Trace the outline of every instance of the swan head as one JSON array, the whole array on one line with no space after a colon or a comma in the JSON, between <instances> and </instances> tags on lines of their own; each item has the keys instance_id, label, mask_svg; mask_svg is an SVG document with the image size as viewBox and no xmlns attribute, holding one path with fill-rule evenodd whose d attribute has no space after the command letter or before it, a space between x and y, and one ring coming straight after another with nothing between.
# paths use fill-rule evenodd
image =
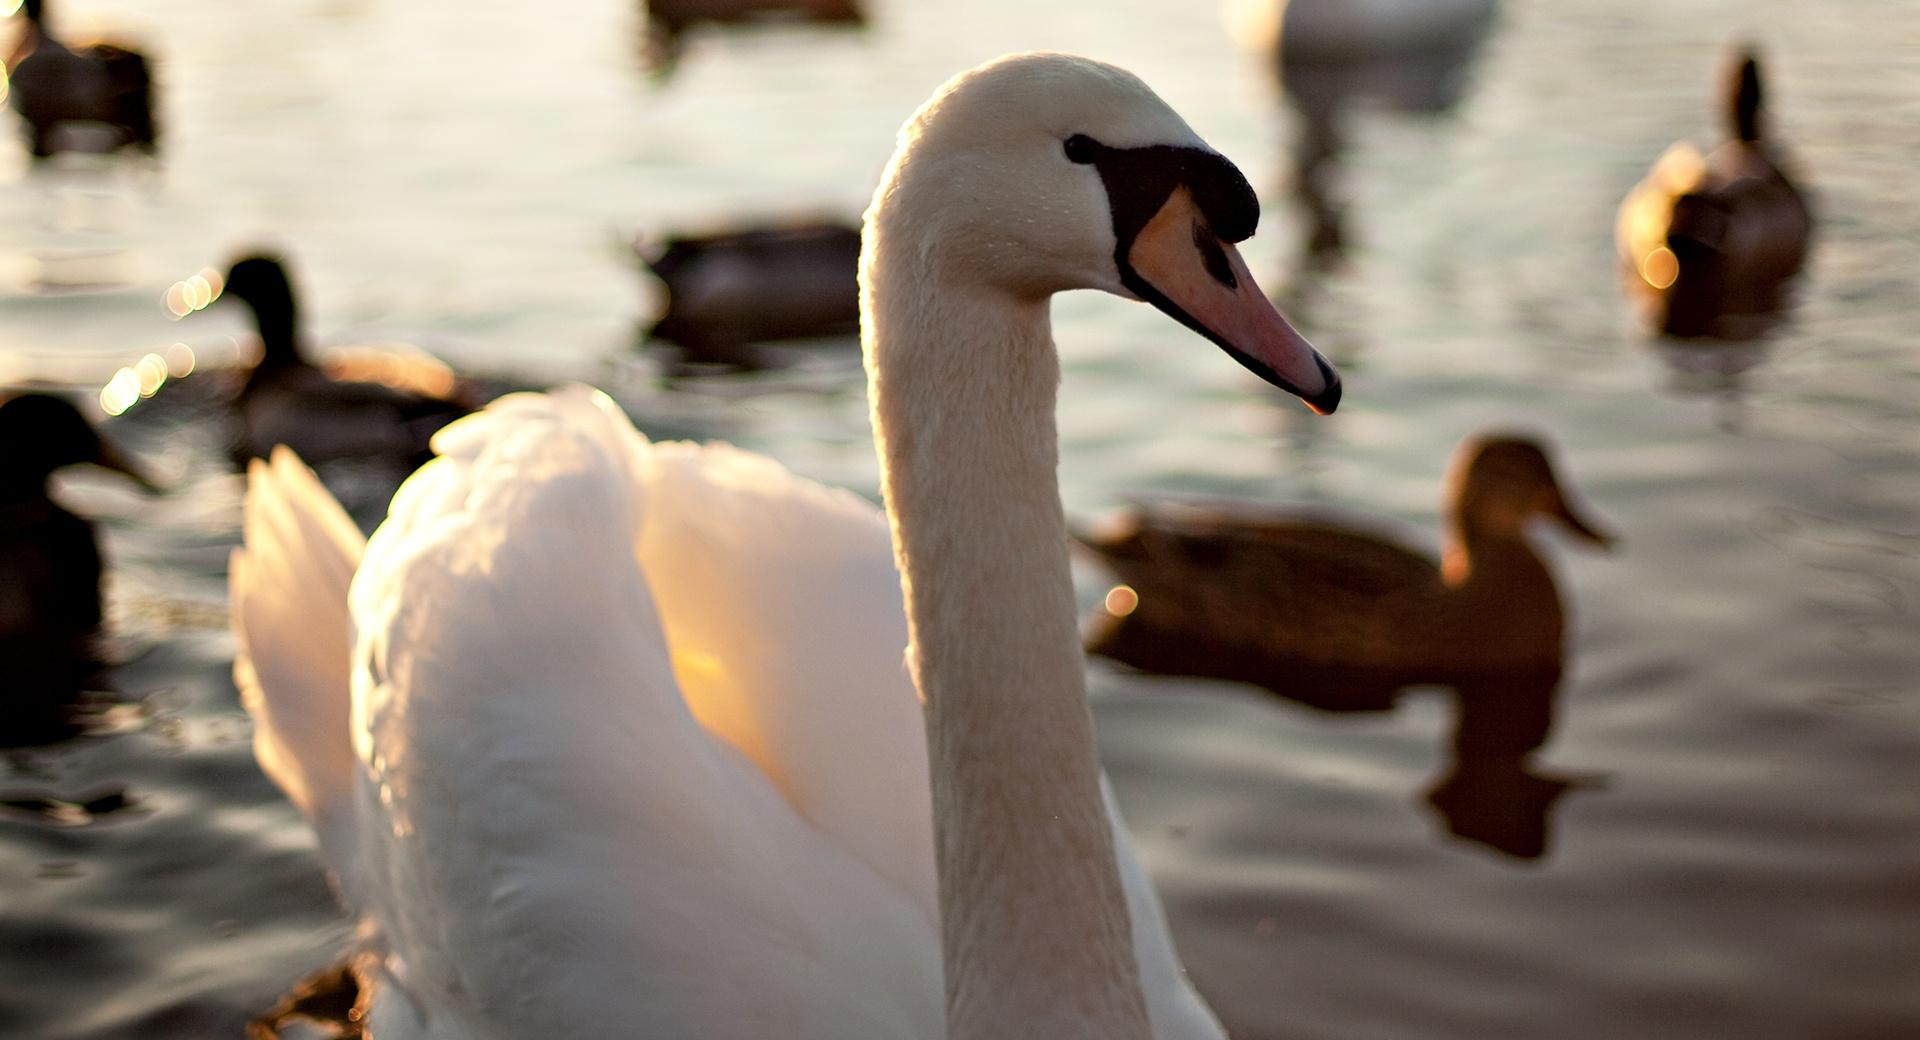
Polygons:
<instances>
[{"instance_id":1,"label":"swan head","mask_svg":"<svg viewBox=\"0 0 1920 1040\"><path fill-rule=\"evenodd\" d=\"M877 264L907 263L947 291L984 291L1032 301L1069 289L1096 289L1151 304L1216 344L1252 371L1328 414L1342 395L1338 375L1261 292L1235 247L1258 226L1259 202L1244 176L1137 77L1117 67L1067 54L1034 53L1009 56L961 74L942 87L903 127L898 147L868 212L862 281L870 286Z\"/></svg>"}]
</instances>

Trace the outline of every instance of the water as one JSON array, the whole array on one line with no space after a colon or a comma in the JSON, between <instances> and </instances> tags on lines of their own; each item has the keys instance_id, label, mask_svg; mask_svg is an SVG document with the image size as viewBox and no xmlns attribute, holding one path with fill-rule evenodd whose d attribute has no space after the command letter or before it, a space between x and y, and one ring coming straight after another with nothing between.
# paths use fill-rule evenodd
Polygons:
<instances>
[{"instance_id":1,"label":"water","mask_svg":"<svg viewBox=\"0 0 1920 1040\"><path fill-rule=\"evenodd\" d=\"M1149 309L1082 293L1055 306L1065 365L1062 479L1069 510L1095 516L1138 494L1196 493L1364 510L1432 531L1439 472L1458 437L1488 425L1544 430L1558 446L1563 476L1626 541L1612 556L1553 548L1576 621L1539 772L1569 779L1531 860L1450 835L1426 795L1446 770L1450 700L1416 692L1389 714L1323 715L1248 688L1094 670L1104 753L1197 983L1240 1037L1899 1037L1920 1033L1920 475L1912 314L1920 297L1918 10L1900 0L1531 2L1503 10L1459 108L1438 120L1359 112L1339 166L1350 251L1332 271L1301 262L1304 220L1285 200L1288 117L1260 64L1238 53L1204 5L1095 2L882 5L870 31L696 35L675 77L658 86L635 67L636 14L615 0L574 0L562 8L313 0L262 8L188 0L76 4L67 13L140 28L165 62L167 164L157 175L87 168L30 178L16 149L0 149L0 377L98 382L142 354L182 340L216 360L242 325L217 309L174 324L159 304L168 283L263 239L293 250L311 325L325 341L408 338L470 368L538 381L584 377L613 385L651 428L730 437L817 476L870 491L875 482L856 365L826 351L790 373L657 389L654 358L629 352L651 304L618 243L627 229L715 222L735 212L857 214L905 115L950 72L1011 48L1079 49L1134 67L1265 190L1269 214L1249 259L1348 376L1341 414L1314 421ZM104 480L70 480L67 498L101 519L110 556L121 700L112 735L6 757L0 799L84 801L122 791L131 805L96 817L0 807L0 1033L52 1037L229 1035L347 941L303 825L254 767L229 677L222 588L240 493L195 405L146 405L113 426L180 489L151 503ZM1767 46L1778 126L1815 189L1821 232L1796 321L1763 348L1718 356L1650 349L1634 331L1613 280L1612 206L1668 142L1707 131L1706 93L1720 44L1739 33ZM68 293L35 282L105 283Z\"/></svg>"}]
</instances>

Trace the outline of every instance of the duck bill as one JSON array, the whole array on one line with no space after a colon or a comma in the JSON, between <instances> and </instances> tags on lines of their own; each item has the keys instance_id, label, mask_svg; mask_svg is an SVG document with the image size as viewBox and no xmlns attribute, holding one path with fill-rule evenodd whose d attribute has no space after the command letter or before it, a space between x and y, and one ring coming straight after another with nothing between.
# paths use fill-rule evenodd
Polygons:
<instances>
[{"instance_id":1,"label":"duck bill","mask_svg":"<svg viewBox=\"0 0 1920 1040\"><path fill-rule=\"evenodd\" d=\"M1546 512L1576 535L1602 550L1612 550L1617 540L1615 536L1574 509L1556 489L1549 507Z\"/></svg>"},{"instance_id":2,"label":"duck bill","mask_svg":"<svg viewBox=\"0 0 1920 1040\"><path fill-rule=\"evenodd\" d=\"M1216 344L1264 380L1296 396L1323 416L1336 410L1343 390L1335 368L1300 334L1261 291L1234 245L1216 236L1185 187L1175 189L1126 247L1123 280L1137 295Z\"/></svg>"},{"instance_id":3,"label":"duck bill","mask_svg":"<svg viewBox=\"0 0 1920 1040\"><path fill-rule=\"evenodd\" d=\"M93 461L95 465L121 474L129 478L143 491L150 494L159 493L162 489L138 465L103 440Z\"/></svg>"}]
</instances>

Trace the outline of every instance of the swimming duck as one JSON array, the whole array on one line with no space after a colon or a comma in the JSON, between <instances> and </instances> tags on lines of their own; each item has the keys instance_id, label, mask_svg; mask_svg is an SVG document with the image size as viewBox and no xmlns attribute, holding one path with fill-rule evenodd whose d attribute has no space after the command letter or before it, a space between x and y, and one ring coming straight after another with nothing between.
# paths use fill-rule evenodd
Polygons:
<instances>
[{"instance_id":1,"label":"swimming duck","mask_svg":"<svg viewBox=\"0 0 1920 1040\"><path fill-rule=\"evenodd\" d=\"M1266 685L1293 698L1340 710L1389 706L1394 689L1417 682L1441 682L1485 672L1558 666L1565 618L1553 576L1525 536L1529 519L1547 516L1597 546L1612 540L1570 506L1540 445L1525 437L1496 434L1471 437L1456 450L1445 493L1446 539L1442 561L1352 525L1255 511L1168 505L1137 511L1106 530L1078 537L1120 580L1095 616L1087 649L1146 671L1236 679Z\"/></svg>"},{"instance_id":2,"label":"swimming duck","mask_svg":"<svg viewBox=\"0 0 1920 1040\"><path fill-rule=\"evenodd\" d=\"M49 158L62 147L57 131L63 124L83 122L110 125L118 131L122 143L152 153L157 145L154 88L147 60L139 51L107 42L74 49L65 46L47 27L43 0L24 0L20 8L28 24L8 63L6 97L25 122L29 149L36 160Z\"/></svg>"},{"instance_id":3,"label":"swimming duck","mask_svg":"<svg viewBox=\"0 0 1920 1040\"><path fill-rule=\"evenodd\" d=\"M426 358L371 351L357 370L343 373L322 368L305 358L295 293L282 259L270 254L254 254L235 261L226 274L219 298L237 299L252 311L259 331L260 358L239 389L236 404L239 423L234 451L236 462L266 457L276 445L285 444L314 464L340 460L390 461L411 468L431 455L428 446L432 434L473 407L445 366Z\"/></svg>"},{"instance_id":4,"label":"swimming duck","mask_svg":"<svg viewBox=\"0 0 1920 1040\"><path fill-rule=\"evenodd\" d=\"M1814 223L1803 193L1783 167L1779 151L1766 131L1760 62L1754 50L1736 52L1723 81L1723 114L1730 139L1703 157L1691 143L1681 142L1670 148L1621 204L1615 230L1625 281L1651 327L1674 337L1711 336L1743 340L1764 331L1785 302L1787 288L1803 266Z\"/></svg>"},{"instance_id":5,"label":"swimming duck","mask_svg":"<svg viewBox=\"0 0 1920 1040\"><path fill-rule=\"evenodd\" d=\"M635 251L667 290L666 308L649 335L681 346L688 360L755 367L748 349L753 343L828 336L854 337L858 330L858 285L859 229L828 220L735 229L715 234L675 236L658 245L636 241Z\"/></svg>"},{"instance_id":6,"label":"swimming duck","mask_svg":"<svg viewBox=\"0 0 1920 1040\"><path fill-rule=\"evenodd\" d=\"M231 567L239 688L256 722L256 757L313 823L340 890L371 936L370 1035L395 1038L592 1036L1126 1040L1223 1037L1179 966L1159 905L1106 789L1094 743L1056 472L1058 362L1048 304L1055 292L1090 287L1152 304L1323 413L1339 403L1339 377L1268 301L1234 245L1254 232L1259 204L1243 176L1132 74L1066 54L1009 56L954 78L910 119L865 218L862 334L886 511L728 447L649 443L602 393L514 394L437 434L437 457L406 483L367 542L288 451L250 467L244 546Z\"/></svg>"},{"instance_id":7,"label":"swimming duck","mask_svg":"<svg viewBox=\"0 0 1920 1040\"><path fill-rule=\"evenodd\" d=\"M703 23L727 25L780 20L856 26L864 24L865 15L859 0L645 0L646 18L643 50L646 61L661 72L670 71L681 50L683 33L695 25Z\"/></svg>"},{"instance_id":8,"label":"swimming duck","mask_svg":"<svg viewBox=\"0 0 1920 1040\"><path fill-rule=\"evenodd\" d=\"M48 482L53 473L71 465L92 464L127 475L146 491L154 488L140 470L113 449L67 399L45 393L25 393L0 401L0 684L7 692L0 704L0 746L41 742L71 734L68 709L98 665L94 644L102 623L102 559L92 525L52 499Z\"/></svg>"}]
</instances>

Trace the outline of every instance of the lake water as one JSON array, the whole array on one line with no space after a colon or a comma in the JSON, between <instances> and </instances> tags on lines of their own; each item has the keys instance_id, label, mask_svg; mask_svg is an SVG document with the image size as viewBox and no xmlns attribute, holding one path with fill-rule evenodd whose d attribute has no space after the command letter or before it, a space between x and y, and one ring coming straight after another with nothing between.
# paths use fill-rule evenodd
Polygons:
<instances>
[{"instance_id":1,"label":"lake water","mask_svg":"<svg viewBox=\"0 0 1920 1040\"><path fill-rule=\"evenodd\" d=\"M734 214L859 213L903 117L950 73L1008 49L1077 49L1137 70L1264 190L1268 215L1248 259L1347 375L1340 414L1317 421L1148 308L1081 293L1055 306L1064 362L1062 480L1069 511L1094 517L1137 495L1198 494L1366 511L1432 532L1439 475L1456 440L1484 426L1532 428L1555 443L1564 478L1625 541L1610 556L1551 546L1574 617L1564 682L1500 695L1555 722L1524 773L1472 775L1448 761L1455 700L1415 691L1390 713L1328 715L1234 684L1158 679L1094 665L1103 752L1197 983L1239 1037L1894 1038L1920 1035L1920 358L1914 315L1920 300L1920 9L1906 0L1530 0L1503 9L1457 107L1437 119L1362 107L1349 122L1339 171L1349 252L1330 270L1300 262L1304 222L1286 197L1289 115L1263 63L1236 50L1211 5L1123 0L881 4L870 30L697 34L674 77L659 83L636 66L637 13L616 0L544 6L333 0L238 6L199 0L70 2L67 21L136 28L163 62L165 165L157 171L80 165L32 176L14 145L0 146L0 382L39 378L98 385L120 366L179 341L218 361L244 326L219 308L174 324L160 302L169 283L261 241L290 250L320 340L411 339L468 368L531 383L584 378L611 386L648 429L729 438L870 494L875 482L857 362L828 348L786 373L660 386L657 356L632 349L653 300L620 244L628 230L721 223ZM111 427L177 488L157 501L91 477L67 481L67 499L100 519L109 550L119 698L108 734L4 757L0 811L0 1035L56 1038L230 1036L348 941L303 824L256 770L230 679L223 578L240 498L204 409L186 393L137 407ZM1735 351L1655 349L1635 330L1614 280L1612 207L1670 140L1708 133L1707 93L1722 44L1739 34L1766 46L1776 123L1815 192L1821 232L1794 322L1766 344ZM117 792L89 813L30 811L36 798L76 803Z\"/></svg>"}]
</instances>

